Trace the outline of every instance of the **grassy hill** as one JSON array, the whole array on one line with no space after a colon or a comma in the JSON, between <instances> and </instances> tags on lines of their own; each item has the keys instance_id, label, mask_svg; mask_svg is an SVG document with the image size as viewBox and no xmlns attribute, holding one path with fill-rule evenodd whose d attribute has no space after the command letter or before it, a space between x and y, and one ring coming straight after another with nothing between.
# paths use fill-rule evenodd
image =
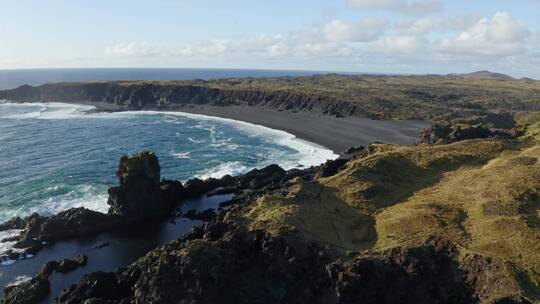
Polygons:
<instances>
[{"instance_id":1,"label":"grassy hill","mask_svg":"<svg viewBox=\"0 0 540 304\"><path fill-rule=\"evenodd\" d=\"M442 237L459 245L462 260L470 253L504 261L509 266L500 272L507 272L530 300L540 301L540 200L538 196L540 188L540 123L529 127L527 134L517 140L469 140L446 145L401 146L380 144L371 145L368 152L362 153L348 163L344 169L336 175L313 182L298 180L291 182L286 190L259 198L245 213L244 219L251 230L262 229L281 236L299 236L330 246L342 254L375 254L394 248L411 248L425 244L431 237Z\"/></svg>"}]
</instances>

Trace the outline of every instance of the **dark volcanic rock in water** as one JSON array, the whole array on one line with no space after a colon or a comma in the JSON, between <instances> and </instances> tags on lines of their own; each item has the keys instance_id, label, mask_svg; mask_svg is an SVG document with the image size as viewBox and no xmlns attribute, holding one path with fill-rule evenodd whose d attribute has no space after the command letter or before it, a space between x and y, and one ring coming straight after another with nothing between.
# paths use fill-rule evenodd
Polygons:
<instances>
[{"instance_id":1,"label":"dark volcanic rock in water","mask_svg":"<svg viewBox=\"0 0 540 304\"><path fill-rule=\"evenodd\" d=\"M75 260L65 259L59 262L53 261L48 262L40 271L36 276L17 285L11 286L4 288L5 295L6 295L4 304L36 304L41 302L50 292L50 287L49 276L55 271L62 273L67 273L87 264L87 257L83 255L75 257Z\"/></svg>"},{"instance_id":2,"label":"dark volcanic rock in water","mask_svg":"<svg viewBox=\"0 0 540 304\"><path fill-rule=\"evenodd\" d=\"M198 212L194 209L186 211L182 216L191 220L198 220L207 222L211 220L216 217L216 212L211 208L208 209L201 212Z\"/></svg>"},{"instance_id":3,"label":"dark volcanic rock in water","mask_svg":"<svg viewBox=\"0 0 540 304\"><path fill-rule=\"evenodd\" d=\"M161 200L160 191L160 167L158 159L153 152L146 151L137 153L131 157L124 155L120 160L117 176L119 181L119 186L115 187L109 189L109 197L108 204L110 205L109 214L134 219L155 218L163 216L169 212L171 208L170 204Z\"/></svg>"},{"instance_id":4,"label":"dark volcanic rock in water","mask_svg":"<svg viewBox=\"0 0 540 304\"><path fill-rule=\"evenodd\" d=\"M41 247L43 242L53 242L61 240L86 236L94 234L111 229L119 225L120 221L118 217L114 216L109 216L105 214L83 208L72 208L50 217L46 217L36 214L31 215L25 219L26 225L18 243L15 246L19 248L29 248L30 253L36 253Z\"/></svg>"},{"instance_id":5,"label":"dark volcanic rock in water","mask_svg":"<svg viewBox=\"0 0 540 304\"><path fill-rule=\"evenodd\" d=\"M6 296L3 303L8 304L37 304L47 296L50 290L50 284L48 279L39 276L26 281L21 283L17 285L11 286L4 288L4 292Z\"/></svg>"},{"instance_id":6,"label":"dark volcanic rock in water","mask_svg":"<svg viewBox=\"0 0 540 304\"><path fill-rule=\"evenodd\" d=\"M251 188L255 189L265 187L280 181L287 174L284 170L275 164L259 170L255 169L242 176L234 177L227 175L220 179L211 178L206 180L192 179L184 185L179 181L169 180L160 180L160 167L158 159L153 152L141 152L130 157L125 155L121 157L117 174L120 186L110 188L108 204L111 206L108 215L84 208L73 208L49 217L42 216L36 213L23 219L17 217L0 225L0 231L11 229L23 229L21 235L9 241L17 241L15 248L26 248L28 253L36 253L47 243L93 235L98 233L127 227L141 221L148 220L159 220L171 213L175 204L180 203L185 199L197 197L223 187L227 187L235 191L240 189ZM210 219L209 214L205 214L205 218Z\"/></svg>"},{"instance_id":7,"label":"dark volcanic rock in water","mask_svg":"<svg viewBox=\"0 0 540 304\"><path fill-rule=\"evenodd\" d=\"M84 255L78 255L74 260L68 259L64 259L58 263L58 265L56 269L54 269L58 272L63 273L71 272L79 267L84 266L87 264L88 258Z\"/></svg>"},{"instance_id":8,"label":"dark volcanic rock in water","mask_svg":"<svg viewBox=\"0 0 540 304\"><path fill-rule=\"evenodd\" d=\"M161 198L166 204L175 204L181 202L185 197L186 192L184 187L180 181L163 179L160 184Z\"/></svg>"}]
</instances>

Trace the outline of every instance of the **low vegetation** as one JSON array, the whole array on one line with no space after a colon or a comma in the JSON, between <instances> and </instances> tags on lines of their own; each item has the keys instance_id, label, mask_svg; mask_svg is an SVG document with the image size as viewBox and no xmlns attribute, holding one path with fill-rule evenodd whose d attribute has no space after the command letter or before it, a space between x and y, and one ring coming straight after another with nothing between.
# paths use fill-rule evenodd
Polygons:
<instances>
[{"instance_id":1,"label":"low vegetation","mask_svg":"<svg viewBox=\"0 0 540 304\"><path fill-rule=\"evenodd\" d=\"M506 113L517 114L533 110L540 110L540 82L528 80L505 80L451 76L379 76L369 75L351 76L332 74L311 77L249 78L214 80L195 84L220 89L245 90L284 91L296 94L306 94L321 95L343 102L348 102L356 106L355 115L363 115L379 118L406 119L421 119L435 121L491 123L496 126L500 120L499 115Z\"/></svg>"},{"instance_id":2,"label":"low vegetation","mask_svg":"<svg viewBox=\"0 0 540 304\"><path fill-rule=\"evenodd\" d=\"M338 254L357 252L376 254L396 247L411 248L425 244L432 236L447 239L459 245L462 258L466 259L469 253L503 260L509 265L508 272L530 300L540 300L540 201L538 194L540 187L540 123L527 127L527 131L520 139L486 139L468 140L446 145L427 145L405 146L374 144L350 161L338 174L314 182L292 181L287 190L259 198L244 215L250 229L263 229L281 236L300 236L334 248Z\"/></svg>"}]
</instances>

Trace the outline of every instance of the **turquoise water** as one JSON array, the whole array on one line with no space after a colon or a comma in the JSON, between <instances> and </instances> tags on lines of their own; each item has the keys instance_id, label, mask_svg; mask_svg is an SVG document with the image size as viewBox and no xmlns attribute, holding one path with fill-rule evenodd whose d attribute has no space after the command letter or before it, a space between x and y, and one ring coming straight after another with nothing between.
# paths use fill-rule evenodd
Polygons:
<instances>
[{"instance_id":1,"label":"turquoise water","mask_svg":"<svg viewBox=\"0 0 540 304\"><path fill-rule=\"evenodd\" d=\"M184 181L193 177L220 177L226 174L236 175L252 169L276 163L287 169L320 164L327 159L337 157L329 150L297 139L291 134L241 122L190 114L145 111L140 112L92 113L92 107L59 103L17 104L4 101L0 106L0 223L14 216L25 216L35 212L48 215L73 207L81 206L103 212L107 211L107 188L116 184L115 172L120 156L146 149L154 151L159 158L162 168L162 177Z\"/></svg>"}]
</instances>

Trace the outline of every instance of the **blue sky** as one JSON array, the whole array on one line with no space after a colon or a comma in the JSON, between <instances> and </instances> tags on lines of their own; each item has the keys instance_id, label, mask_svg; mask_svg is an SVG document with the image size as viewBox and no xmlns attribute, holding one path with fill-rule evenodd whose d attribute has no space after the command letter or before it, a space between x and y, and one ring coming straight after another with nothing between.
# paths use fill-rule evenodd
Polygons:
<instances>
[{"instance_id":1,"label":"blue sky","mask_svg":"<svg viewBox=\"0 0 540 304\"><path fill-rule=\"evenodd\" d=\"M508 73L513 75L540 78L540 0L456 0L452 1L432 0L218 0L109 1L45 0L8 1L0 0L0 68L107 67L178 67L292 69L390 73L440 73L463 72L486 69Z\"/></svg>"}]
</instances>

